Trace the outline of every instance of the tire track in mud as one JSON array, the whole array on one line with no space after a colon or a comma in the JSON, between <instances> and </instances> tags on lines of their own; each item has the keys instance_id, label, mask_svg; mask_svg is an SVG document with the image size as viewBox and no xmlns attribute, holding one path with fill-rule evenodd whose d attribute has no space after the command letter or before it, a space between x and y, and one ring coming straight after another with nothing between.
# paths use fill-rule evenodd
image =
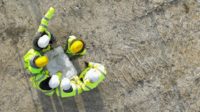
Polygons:
<instances>
[{"instance_id":1,"label":"tire track in mud","mask_svg":"<svg viewBox=\"0 0 200 112\"><path fill-rule=\"evenodd\" d=\"M60 97L57 96L57 98L59 102L59 103L61 106L61 108L62 112L64 112L64 107Z\"/></svg>"},{"instance_id":2,"label":"tire track in mud","mask_svg":"<svg viewBox=\"0 0 200 112\"><path fill-rule=\"evenodd\" d=\"M38 106L35 100L34 101L33 92L29 84L28 76L23 68L23 63L21 59L22 57L20 55L19 50L17 46L18 41L19 39L18 37L16 38L17 37L14 38L13 36L21 36L17 34L23 33L24 29L22 28L20 29L19 27L19 30L17 28L16 31L13 31L13 29L16 29L12 27L8 28L4 28L4 30L0 33L4 33L4 31L7 35L8 36L3 35L7 38L13 37L10 39L12 39L11 42L13 45L15 49L14 49L16 53L16 60L18 64L19 68L22 72L22 77L19 78L23 78L25 77L25 83L29 85L27 86L26 86L28 90L30 93L31 98L33 103L33 106L36 112L40 112L38 110ZM3 11L6 17L9 15L5 12L6 10L4 4L5 4L4 2L6 1L2 1L3 5L2 7L4 8L4 11ZM18 81L20 79L18 78L17 78ZM22 31L18 31L20 30L22 30ZM19 33L14 33L17 32ZM23 84L24 86L24 83Z\"/></svg>"},{"instance_id":3,"label":"tire track in mud","mask_svg":"<svg viewBox=\"0 0 200 112\"><path fill-rule=\"evenodd\" d=\"M77 95L79 96L74 97L75 102L79 112L86 112L86 110L83 99L81 95ZM76 68L79 75L81 72L82 71L80 66L78 60L72 60L72 62Z\"/></svg>"},{"instance_id":4,"label":"tire track in mud","mask_svg":"<svg viewBox=\"0 0 200 112\"><path fill-rule=\"evenodd\" d=\"M18 49L17 45L15 44L16 51L18 58L18 60L17 60L20 64L20 68L22 69L23 73L23 74L25 77L26 81L28 85L28 89L30 93L32 99L36 112L40 112L38 110L38 108L37 104L33 97L33 92L30 85L28 75L24 69L23 66L23 62L22 64L23 60L21 60L22 57L21 56Z\"/></svg>"}]
</instances>

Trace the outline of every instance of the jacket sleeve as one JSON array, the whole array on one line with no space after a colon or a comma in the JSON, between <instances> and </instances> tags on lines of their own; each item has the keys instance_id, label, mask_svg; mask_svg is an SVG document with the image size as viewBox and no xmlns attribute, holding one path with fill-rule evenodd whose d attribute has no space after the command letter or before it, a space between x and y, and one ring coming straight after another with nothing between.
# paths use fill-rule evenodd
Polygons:
<instances>
[{"instance_id":1,"label":"jacket sleeve","mask_svg":"<svg viewBox=\"0 0 200 112\"><path fill-rule=\"evenodd\" d=\"M50 8L42 19L40 25L38 29L38 32L45 32L46 30L46 34L48 32L47 28L48 30L48 24L49 22L52 18L55 12L55 9L52 7L50 7Z\"/></svg>"}]
</instances>

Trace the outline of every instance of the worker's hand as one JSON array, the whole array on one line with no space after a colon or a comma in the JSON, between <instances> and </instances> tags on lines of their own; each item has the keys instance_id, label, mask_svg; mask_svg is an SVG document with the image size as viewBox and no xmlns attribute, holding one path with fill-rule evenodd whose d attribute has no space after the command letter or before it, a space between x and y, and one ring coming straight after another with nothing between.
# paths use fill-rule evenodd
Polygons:
<instances>
[{"instance_id":1,"label":"worker's hand","mask_svg":"<svg viewBox=\"0 0 200 112\"><path fill-rule=\"evenodd\" d=\"M55 12L55 9L52 7L51 6L45 15L45 18L49 19L48 20L52 19L53 16Z\"/></svg>"}]
</instances>

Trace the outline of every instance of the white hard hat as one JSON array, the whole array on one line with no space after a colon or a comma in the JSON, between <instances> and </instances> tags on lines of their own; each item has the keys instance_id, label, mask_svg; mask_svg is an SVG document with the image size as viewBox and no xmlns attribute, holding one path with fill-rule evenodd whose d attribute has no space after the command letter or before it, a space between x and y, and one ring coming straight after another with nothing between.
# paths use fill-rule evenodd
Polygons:
<instances>
[{"instance_id":1,"label":"white hard hat","mask_svg":"<svg viewBox=\"0 0 200 112\"><path fill-rule=\"evenodd\" d=\"M48 43L49 45L50 38L46 35L42 35L44 36L40 37L37 43L40 48L44 48L47 47Z\"/></svg>"},{"instance_id":2,"label":"white hard hat","mask_svg":"<svg viewBox=\"0 0 200 112\"><path fill-rule=\"evenodd\" d=\"M94 69L90 69L86 74L85 79L87 79L91 81L92 82L94 82L98 81L100 74L101 74L98 70Z\"/></svg>"},{"instance_id":3,"label":"white hard hat","mask_svg":"<svg viewBox=\"0 0 200 112\"><path fill-rule=\"evenodd\" d=\"M52 89L58 87L59 85L59 77L56 75L52 75L52 76L49 82L49 85Z\"/></svg>"},{"instance_id":4,"label":"white hard hat","mask_svg":"<svg viewBox=\"0 0 200 112\"><path fill-rule=\"evenodd\" d=\"M68 78L63 78L61 82L61 87L63 90L67 90L70 89L71 86L70 81Z\"/></svg>"}]
</instances>

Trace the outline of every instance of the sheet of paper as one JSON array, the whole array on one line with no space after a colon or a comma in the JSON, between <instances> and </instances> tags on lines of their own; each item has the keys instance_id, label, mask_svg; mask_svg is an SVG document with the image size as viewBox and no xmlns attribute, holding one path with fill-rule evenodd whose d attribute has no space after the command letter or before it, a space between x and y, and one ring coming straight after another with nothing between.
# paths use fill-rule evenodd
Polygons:
<instances>
[{"instance_id":1,"label":"sheet of paper","mask_svg":"<svg viewBox=\"0 0 200 112\"><path fill-rule=\"evenodd\" d=\"M72 77L77 75L77 71L73 64L72 63L69 59L67 55L64 52L63 48L60 46L56 48L55 48L52 50L46 53L46 55L47 55L49 59L49 64L48 62L47 68L50 73L50 75L54 75L55 74L59 71L61 71L63 74L63 78L66 77L71 79Z\"/></svg>"}]
</instances>

